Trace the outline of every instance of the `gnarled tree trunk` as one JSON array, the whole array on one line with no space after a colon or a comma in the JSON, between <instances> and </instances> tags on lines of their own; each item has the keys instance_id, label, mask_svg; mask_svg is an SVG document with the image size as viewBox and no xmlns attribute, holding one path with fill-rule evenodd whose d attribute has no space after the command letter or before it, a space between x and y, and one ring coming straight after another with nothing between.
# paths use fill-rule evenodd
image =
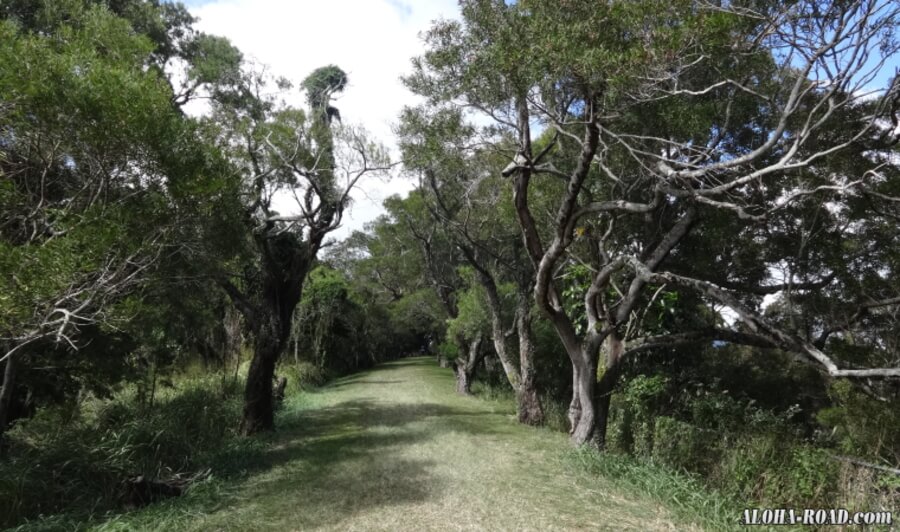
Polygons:
<instances>
[{"instance_id":1,"label":"gnarled tree trunk","mask_svg":"<svg viewBox=\"0 0 900 532\"><path fill-rule=\"evenodd\" d=\"M598 433L596 409L594 399L596 384L596 359L592 354L581 350L578 357L573 360L573 400L570 406L570 433L572 442L579 446L585 445L594 447L598 446Z\"/></svg>"},{"instance_id":2,"label":"gnarled tree trunk","mask_svg":"<svg viewBox=\"0 0 900 532\"><path fill-rule=\"evenodd\" d=\"M241 433L247 435L274 429L274 403L272 390L275 366L285 343L280 340L282 326L274 315L273 317L267 308L259 314L270 314L258 317L260 324L254 329L254 354L249 368L245 390L243 415L241 423Z\"/></svg>"},{"instance_id":3,"label":"gnarled tree trunk","mask_svg":"<svg viewBox=\"0 0 900 532\"><path fill-rule=\"evenodd\" d=\"M308 249L316 250L317 245L311 248L291 235L284 234L273 237L264 235L257 236L257 243L262 253L261 280L254 297L241 294L236 288L228 283L223 285L251 327L254 335L254 352L248 372L245 390L243 415L240 427L242 434L247 435L274 429L273 379L276 363L286 347L290 336L292 315L300 300L304 281L312 263Z\"/></svg>"},{"instance_id":4,"label":"gnarled tree trunk","mask_svg":"<svg viewBox=\"0 0 900 532\"><path fill-rule=\"evenodd\" d=\"M585 346L578 357L573 359L573 398L569 408L570 433L573 444L584 445L605 449L609 417L611 396L615 388L620 371L620 363L624 348L624 342L618 334L614 331L605 337L605 372L598 383L597 378L597 358L591 347L591 342L584 342Z\"/></svg>"},{"instance_id":5,"label":"gnarled tree trunk","mask_svg":"<svg viewBox=\"0 0 900 532\"><path fill-rule=\"evenodd\" d=\"M531 335L531 307L529 295L530 289L529 282L521 286L517 306L514 326L518 336L519 352L518 368L514 362L507 346L507 336L504 331L502 315L502 307L498 289L493 276L490 271L478 262L474 251L465 246L460 246L469 262L477 270L479 282L485 290L491 315L491 335L494 347L509 382L517 397L517 417L522 424L539 425L543 423L543 410L535 384L533 359L534 355L534 347Z\"/></svg>"}]
</instances>

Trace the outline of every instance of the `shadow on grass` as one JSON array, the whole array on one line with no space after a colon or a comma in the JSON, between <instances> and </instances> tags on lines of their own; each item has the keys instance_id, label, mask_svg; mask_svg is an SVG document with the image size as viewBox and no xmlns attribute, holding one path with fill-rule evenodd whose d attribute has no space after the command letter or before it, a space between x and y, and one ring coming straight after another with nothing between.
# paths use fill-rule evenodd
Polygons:
<instances>
[{"instance_id":1,"label":"shadow on grass","mask_svg":"<svg viewBox=\"0 0 900 532\"><path fill-rule=\"evenodd\" d=\"M406 381L398 380L376 380L361 378L337 382L323 387L323 390L327 390L360 384L398 384L403 383Z\"/></svg>"},{"instance_id":2,"label":"shadow on grass","mask_svg":"<svg viewBox=\"0 0 900 532\"><path fill-rule=\"evenodd\" d=\"M326 407L285 411L278 417L279 432L244 441L231 452L218 457L212 471L228 486L227 492L200 488L197 495L167 502L156 509L148 508L147 515L134 515L138 522L151 521L168 510L185 514L207 514L216 522L216 513L227 518L229 508L253 502L267 520L290 521L290 527L302 529L338 524L351 517L377 508L423 501L436 496L443 488L440 478L431 473L437 464L433 460L404 457L400 451L405 447L431 441L451 432L482 435L504 433L508 424L496 422L502 415L475 409L458 408L437 403L399 403L359 397ZM406 383L379 378L376 371L347 377L325 389L337 386ZM437 366L429 359L404 359L391 366Z\"/></svg>"},{"instance_id":3,"label":"shadow on grass","mask_svg":"<svg viewBox=\"0 0 900 532\"><path fill-rule=\"evenodd\" d=\"M293 526L304 528L336 524L355 515L374 508L422 501L435 496L442 488L440 480L429 472L437 465L434 461L404 458L398 452L401 448L435 439L448 432L475 434L498 433L496 414L454 408L434 403L411 404L383 403L366 399L354 399L325 408L286 413L280 420L283 429L271 439L271 447L243 470L244 483L252 484L252 498L266 505L268 514L290 516ZM235 494L224 500L211 501L218 510L246 502L247 494ZM280 468L277 475L264 476L264 472Z\"/></svg>"}]
</instances>

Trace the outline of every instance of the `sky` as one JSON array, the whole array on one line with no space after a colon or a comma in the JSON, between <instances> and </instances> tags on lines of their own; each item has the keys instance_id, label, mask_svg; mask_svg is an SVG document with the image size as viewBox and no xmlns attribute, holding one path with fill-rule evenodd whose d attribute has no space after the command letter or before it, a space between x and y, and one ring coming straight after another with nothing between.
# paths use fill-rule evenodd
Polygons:
<instances>
[{"instance_id":1,"label":"sky","mask_svg":"<svg viewBox=\"0 0 900 532\"><path fill-rule=\"evenodd\" d=\"M407 2L400 0L190 0L184 3L199 20L197 27L203 32L227 37L248 58L267 66L273 75L286 77L297 85L317 67L335 64L348 73L349 85L335 103L345 123L362 125L378 140L390 148L395 148L392 129L403 106L417 103L418 99L401 85L399 78L410 71L410 59L422 53L423 47L419 34L427 30L433 20L444 18L459 18L457 0L422 0ZM373 179L361 182L359 190L353 192L354 203L333 237L342 239L382 213L381 201L393 194L404 194L413 188L413 183L396 173L390 180ZM298 89L293 89L291 103L305 108L305 101Z\"/></svg>"},{"instance_id":2,"label":"sky","mask_svg":"<svg viewBox=\"0 0 900 532\"><path fill-rule=\"evenodd\" d=\"M403 87L398 78L410 71L410 59L423 51L420 33L428 29L432 21L441 18L459 18L457 0L186 0L186 5L199 20L198 28L208 33L227 37L251 60L268 66L271 74L288 78L297 84L316 68L334 63L348 73L350 84L336 102L344 122L363 126L373 137L391 148L395 148L392 128L403 106L417 103L418 99ZM364 180L353 194L354 204L344 217L343 226L332 235L338 239L343 238L384 212L380 203L391 194L404 194L413 188L413 183L401 176L398 169L390 180L372 179ZM873 86L884 86L887 79L900 65L900 58L892 58ZM298 89L293 89L291 103L301 107L307 105ZM276 202L276 209L287 210Z\"/></svg>"}]
</instances>

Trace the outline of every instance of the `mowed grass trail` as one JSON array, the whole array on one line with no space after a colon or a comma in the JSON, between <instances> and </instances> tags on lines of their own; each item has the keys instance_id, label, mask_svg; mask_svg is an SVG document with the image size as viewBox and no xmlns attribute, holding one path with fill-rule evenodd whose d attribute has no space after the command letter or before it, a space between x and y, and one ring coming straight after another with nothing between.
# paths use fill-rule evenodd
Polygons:
<instances>
[{"instance_id":1,"label":"mowed grass trail","mask_svg":"<svg viewBox=\"0 0 900 532\"><path fill-rule=\"evenodd\" d=\"M570 448L564 434L517 425L511 405L456 395L452 371L439 368L431 358L411 358L387 364L337 381L314 393L298 395L279 415L279 430L268 442L264 466L258 466L233 481L215 483L215 494L200 484L199 493L134 512L98 526L102 529L143 530L617 530L699 530L699 526L681 521L657 503L620 492L603 479L565 463L565 454Z\"/></svg>"}]
</instances>

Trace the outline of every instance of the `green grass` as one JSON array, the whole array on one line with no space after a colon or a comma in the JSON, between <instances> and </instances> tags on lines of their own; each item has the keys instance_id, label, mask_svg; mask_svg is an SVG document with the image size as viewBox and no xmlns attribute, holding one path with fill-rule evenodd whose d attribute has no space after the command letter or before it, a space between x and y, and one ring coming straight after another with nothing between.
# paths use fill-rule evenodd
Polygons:
<instances>
[{"instance_id":1,"label":"green grass","mask_svg":"<svg viewBox=\"0 0 900 532\"><path fill-rule=\"evenodd\" d=\"M573 467L578 461L562 433L518 425L509 401L487 401L455 395L451 370L438 368L430 359L416 358L391 363L334 382L316 392L292 395L279 415L279 432L262 438L263 450L245 463L241 471L198 484L186 496L100 521L82 522L43 520L31 529L84 528L99 530L564 530L700 530L708 528L708 512L692 516L685 506L664 502L657 492L628 488L627 474L605 478L596 467Z\"/></svg>"},{"instance_id":2,"label":"green grass","mask_svg":"<svg viewBox=\"0 0 900 532\"><path fill-rule=\"evenodd\" d=\"M602 477L627 493L631 493L657 500L672 510L674 514L683 518L701 522L705 530L710 530L726 532L737 529L735 521L740 516L744 506L723 495L709 490L699 478L671 470L663 465L620 454L602 453L584 449L572 449L568 455L568 466L579 471L587 471ZM770 530L770 527L755 526L755 530Z\"/></svg>"}]
</instances>

